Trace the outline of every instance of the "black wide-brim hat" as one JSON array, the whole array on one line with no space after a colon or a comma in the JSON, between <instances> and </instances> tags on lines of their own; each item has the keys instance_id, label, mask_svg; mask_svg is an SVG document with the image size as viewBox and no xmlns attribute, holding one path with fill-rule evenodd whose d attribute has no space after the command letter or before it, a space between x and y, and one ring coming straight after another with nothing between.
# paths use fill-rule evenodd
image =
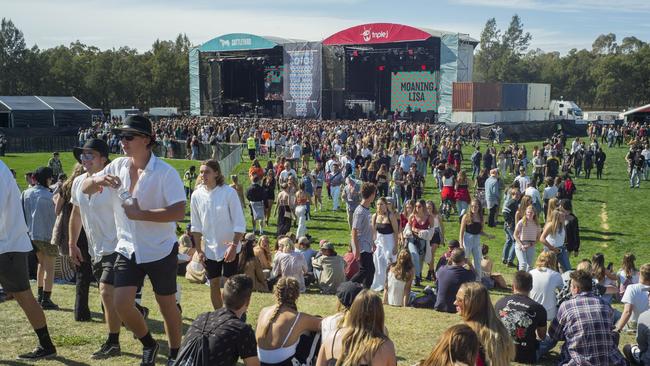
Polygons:
<instances>
[{"instance_id":1,"label":"black wide-brim hat","mask_svg":"<svg viewBox=\"0 0 650 366\"><path fill-rule=\"evenodd\" d=\"M115 134L130 133L143 134L152 137L153 135L152 126L151 121L147 118L142 116L136 115L132 115L125 119L122 126L118 128L113 128L111 131Z\"/></svg>"},{"instance_id":2,"label":"black wide-brim hat","mask_svg":"<svg viewBox=\"0 0 650 366\"><path fill-rule=\"evenodd\" d=\"M73 154L76 160L81 163L80 157L84 149L88 149L96 151L102 156L108 158L109 156L109 148L106 142L101 139L94 138L86 141L83 147L77 147L73 148Z\"/></svg>"}]
</instances>

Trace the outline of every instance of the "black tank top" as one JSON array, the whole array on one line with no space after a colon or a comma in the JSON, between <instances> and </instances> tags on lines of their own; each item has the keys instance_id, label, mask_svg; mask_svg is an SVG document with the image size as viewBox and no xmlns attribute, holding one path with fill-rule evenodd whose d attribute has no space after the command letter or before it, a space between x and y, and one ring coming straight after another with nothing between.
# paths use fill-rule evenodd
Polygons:
<instances>
[{"instance_id":1,"label":"black tank top","mask_svg":"<svg viewBox=\"0 0 650 366\"><path fill-rule=\"evenodd\" d=\"M377 232L381 234L393 234L394 232L392 225L389 223L377 223L376 226Z\"/></svg>"}]
</instances>

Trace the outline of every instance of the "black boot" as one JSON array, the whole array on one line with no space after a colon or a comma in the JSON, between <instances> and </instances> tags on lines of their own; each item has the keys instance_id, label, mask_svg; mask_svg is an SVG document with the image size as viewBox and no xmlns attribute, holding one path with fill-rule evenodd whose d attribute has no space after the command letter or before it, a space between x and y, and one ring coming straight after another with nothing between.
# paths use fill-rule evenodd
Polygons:
<instances>
[{"instance_id":1,"label":"black boot","mask_svg":"<svg viewBox=\"0 0 650 366\"><path fill-rule=\"evenodd\" d=\"M39 304L42 303L43 299L43 291L44 293L43 287L38 287L38 294L37 301Z\"/></svg>"}]
</instances>

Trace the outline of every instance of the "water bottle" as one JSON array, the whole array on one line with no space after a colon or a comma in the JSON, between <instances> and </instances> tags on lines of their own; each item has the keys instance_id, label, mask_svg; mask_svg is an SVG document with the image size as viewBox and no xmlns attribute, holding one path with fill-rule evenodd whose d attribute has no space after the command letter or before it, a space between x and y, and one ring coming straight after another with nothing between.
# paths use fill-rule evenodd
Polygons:
<instances>
[{"instance_id":1,"label":"water bottle","mask_svg":"<svg viewBox=\"0 0 650 366\"><path fill-rule=\"evenodd\" d=\"M125 205L129 206L133 204L133 199L131 195L128 190L124 188L120 188L118 191L119 193L119 197Z\"/></svg>"}]
</instances>

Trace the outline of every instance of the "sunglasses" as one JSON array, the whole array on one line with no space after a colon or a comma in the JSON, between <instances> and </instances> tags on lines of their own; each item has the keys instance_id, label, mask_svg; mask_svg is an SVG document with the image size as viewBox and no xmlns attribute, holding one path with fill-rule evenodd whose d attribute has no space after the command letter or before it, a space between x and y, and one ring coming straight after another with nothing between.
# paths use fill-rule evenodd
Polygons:
<instances>
[{"instance_id":1,"label":"sunglasses","mask_svg":"<svg viewBox=\"0 0 650 366\"><path fill-rule=\"evenodd\" d=\"M94 155L91 153L84 153L80 155L80 160L85 161L90 161L94 159Z\"/></svg>"},{"instance_id":2,"label":"sunglasses","mask_svg":"<svg viewBox=\"0 0 650 366\"><path fill-rule=\"evenodd\" d=\"M132 141L133 141L135 137L142 137L145 135L135 134L122 134L119 136L121 140Z\"/></svg>"}]
</instances>

